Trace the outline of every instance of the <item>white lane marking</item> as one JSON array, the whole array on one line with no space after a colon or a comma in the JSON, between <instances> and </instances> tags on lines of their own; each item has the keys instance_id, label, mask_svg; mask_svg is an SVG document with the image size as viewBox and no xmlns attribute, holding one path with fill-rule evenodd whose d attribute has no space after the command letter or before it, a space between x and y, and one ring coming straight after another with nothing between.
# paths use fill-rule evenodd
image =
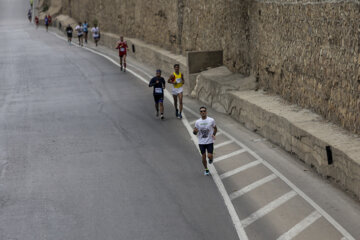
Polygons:
<instances>
[{"instance_id":1,"label":"white lane marking","mask_svg":"<svg viewBox=\"0 0 360 240\"><path fill-rule=\"evenodd\" d=\"M260 186L277 178L278 177L274 174L272 174L255 182L239 190L234 192L229 195L230 199L233 200L255 189Z\"/></svg>"},{"instance_id":2,"label":"white lane marking","mask_svg":"<svg viewBox=\"0 0 360 240\"><path fill-rule=\"evenodd\" d=\"M219 131L216 133L216 136L222 135L223 133Z\"/></svg>"},{"instance_id":3,"label":"white lane marking","mask_svg":"<svg viewBox=\"0 0 360 240\"><path fill-rule=\"evenodd\" d=\"M239 239L244 240L248 240L247 234L246 234L234 207L219 176L214 166L210 164L208 167L210 171L214 181L218 188L223 198L232 220ZM195 145L197 145L197 138L192 133L193 130L186 118L186 114L183 114L183 118L182 121L189 133ZM121 65L111 58L105 55L87 47L82 47L87 50L103 57L107 59L114 64L118 66ZM148 84L148 81L144 78L133 71L128 69L128 73L129 72L138 78L145 83ZM171 94L165 89L165 97L167 97L170 103L173 98ZM55 32L55 36L60 37Z\"/></svg>"},{"instance_id":4,"label":"white lane marking","mask_svg":"<svg viewBox=\"0 0 360 240\"><path fill-rule=\"evenodd\" d=\"M191 125L196 124L194 123L198 120L194 120L188 123Z\"/></svg>"},{"instance_id":5,"label":"white lane marking","mask_svg":"<svg viewBox=\"0 0 360 240\"><path fill-rule=\"evenodd\" d=\"M223 146L225 146L234 142L231 140L230 140L217 144L214 145L214 148L219 148Z\"/></svg>"},{"instance_id":6,"label":"white lane marking","mask_svg":"<svg viewBox=\"0 0 360 240\"><path fill-rule=\"evenodd\" d=\"M277 240L290 240L297 236L300 233L312 224L317 220L322 217L320 213L316 211L314 211L308 216L293 227L288 231L280 236Z\"/></svg>"},{"instance_id":7,"label":"white lane marking","mask_svg":"<svg viewBox=\"0 0 360 240\"><path fill-rule=\"evenodd\" d=\"M219 131L222 131L224 135L231 139L248 152L255 158L259 160L271 171L276 175L283 181L291 188L296 192L306 201L314 208L331 224L348 240L357 240L345 229L334 219L324 210L309 197L295 185L282 174L277 170L270 164L259 156L253 151L244 144L236 139L228 133L218 128ZM186 106L184 106L184 109L196 116L198 114Z\"/></svg>"},{"instance_id":8,"label":"white lane marking","mask_svg":"<svg viewBox=\"0 0 360 240\"><path fill-rule=\"evenodd\" d=\"M220 176L221 179L227 178L231 176L246 170L260 164L261 162L257 160L255 161L253 161L247 164L237 168L224 173L221 175Z\"/></svg>"},{"instance_id":9,"label":"white lane marking","mask_svg":"<svg viewBox=\"0 0 360 240\"><path fill-rule=\"evenodd\" d=\"M223 131L218 128L218 130L235 141L239 145L255 157L261 160L263 164L276 174L280 178L292 188L321 214L325 218L340 232L342 233L344 237L348 240L356 240L343 227L326 212L304 193L285 177L273 167L245 145L233 137L229 134ZM213 178L220 192L223 197L236 230L239 238L242 240L249 240L246 233L230 199L226 192L225 188L220 180L213 173ZM117 62L113 60L109 57L103 54L93 50L86 47L85 49L90 51L107 59L116 65L119 66ZM199 115L185 105L184 107L186 110L195 116ZM147 83L146 79L135 73L132 75L136 76L137 75L140 80ZM209 166L211 172L217 173L215 167L212 165ZM55 33L51 33L58 38L66 41L68 40L64 38ZM191 132L191 136L195 144L197 140L193 134L190 126ZM172 97L170 93L166 90L165 94L168 99ZM133 67L137 69L139 68ZM182 122L185 123L185 121Z\"/></svg>"},{"instance_id":10,"label":"white lane marking","mask_svg":"<svg viewBox=\"0 0 360 240\"><path fill-rule=\"evenodd\" d=\"M226 159L237 155L245 152L246 151L245 149L242 149L235 151L225 155L223 155L214 159L214 162L218 162Z\"/></svg>"},{"instance_id":11,"label":"white lane marking","mask_svg":"<svg viewBox=\"0 0 360 240\"><path fill-rule=\"evenodd\" d=\"M250 215L250 216L243 220L242 221L244 228L248 226L257 220L261 218L269 213L286 202L298 194L294 191L290 191L282 196L266 205Z\"/></svg>"}]
</instances>

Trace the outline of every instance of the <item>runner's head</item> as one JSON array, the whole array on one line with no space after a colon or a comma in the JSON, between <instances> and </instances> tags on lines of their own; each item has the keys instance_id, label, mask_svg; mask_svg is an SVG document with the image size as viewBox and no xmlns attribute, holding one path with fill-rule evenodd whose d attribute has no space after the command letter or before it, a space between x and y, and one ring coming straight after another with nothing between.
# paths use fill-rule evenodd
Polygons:
<instances>
[{"instance_id":1,"label":"runner's head","mask_svg":"<svg viewBox=\"0 0 360 240\"><path fill-rule=\"evenodd\" d=\"M120 41L123 41L124 37L123 39L123 36L120 36Z\"/></svg>"},{"instance_id":2,"label":"runner's head","mask_svg":"<svg viewBox=\"0 0 360 240\"><path fill-rule=\"evenodd\" d=\"M81 22L78 23L80 27L82 24Z\"/></svg>"},{"instance_id":3,"label":"runner's head","mask_svg":"<svg viewBox=\"0 0 360 240\"><path fill-rule=\"evenodd\" d=\"M199 111L200 109L200 114L202 118L206 118L207 114L207 108L204 106L200 107Z\"/></svg>"},{"instance_id":4,"label":"runner's head","mask_svg":"<svg viewBox=\"0 0 360 240\"><path fill-rule=\"evenodd\" d=\"M179 64L175 64L174 67L175 72L178 73L180 68Z\"/></svg>"},{"instance_id":5,"label":"runner's head","mask_svg":"<svg viewBox=\"0 0 360 240\"><path fill-rule=\"evenodd\" d=\"M161 71L162 70L158 69L156 71L156 76L159 77L161 76Z\"/></svg>"}]
</instances>

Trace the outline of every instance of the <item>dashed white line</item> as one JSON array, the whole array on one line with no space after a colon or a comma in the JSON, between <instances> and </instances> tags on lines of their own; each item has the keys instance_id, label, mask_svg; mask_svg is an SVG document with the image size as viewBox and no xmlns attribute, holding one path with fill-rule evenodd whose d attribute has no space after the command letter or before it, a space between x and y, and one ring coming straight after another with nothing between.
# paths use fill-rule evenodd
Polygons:
<instances>
[{"instance_id":1,"label":"dashed white line","mask_svg":"<svg viewBox=\"0 0 360 240\"><path fill-rule=\"evenodd\" d=\"M248 240L247 234L246 234L234 207L219 176L213 164L208 166L212 175L213 179L219 190L219 191L223 198L228 211L233 223L239 239L244 240ZM186 114L183 114L183 119L182 121L185 127L188 131L195 145L197 141L196 137L192 133L192 129L188 121L187 122ZM117 62L111 58L103 54L89 48L85 47L83 48L87 50L103 57L107 59L115 65L120 66ZM128 72L132 74L140 80L147 84L148 82L147 80L133 71L128 69ZM172 95L165 89L165 97L172 101ZM55 34L59 38L64 39L56 34Z\"/></svg>"},{"instance_id":2,"label":"dashed white line","mask_svg":"<svg viewBox=\"0 0 360 240\"><path fill-rule=\"evenodd\" d=\"M214 145L214 148L219 148L223 146L225 146L234 142L231 140L230 140L217 144Z\"/></svg>"},{"instance_id":3,"label":"dashed white line","mask_svg":"<svg viewBox=\"0 0 360 240\"><path fill-rule=\"evenodd\" d=\"M245 149L241 149L236 151L235 151L225 155L223 155L214 159L214 162L218 162L229 158L245 152L247 151Z\"/></svg>"},{"instance_id":4,"label":"dashed white line","mask_svg":"<svg viewBox=\"0 0 360 240\"><path fill-rule=\"evenodd\" d=\"M244 144L236 139L228 133L218 128L218 130L222 131L224 135L230 139L234 140L236 143L254 157L262 162L265 166L282 180L291 188L296 192L306 201L314 208L331 224L344 236L346 240L355 240L355 238L324 210L309 197L301 190L270 164L259 156L253 151ZM196 116L198 114L189 108L185 106L183 107L189 112Z\"/></svg>"},{"instance_id":5,"label":"dashed white line","mask_svg":"<svg viewBox=\"0 0 360 240\"><path fill-rule=\"evenodd\" d=\"M229 171L225 173L224 173L221 175L220 176L221 179L227 178L231 176L246 170L260 164L261 162L257 160L255 161L253 161L247 164L237 168Z\"/></svg>"},{"instance_id":6,"label":"dashed white line","mask_svg":"<svg viewBox=\"0 0 360 240\"><path fill-rule=\"evenodd\" d=\"M315 211L308 216L293 227L288 231L280 236L277 240L291 240L308 227L321 217L321 215L319 212Z\"/></svg>"},{"instance_id":7,"label":"dashed white line","mask_svg":"<svg viewBox=\"0 0 360 240\"><path fill-rule=\"evenodd\" d=\"M273 180L278 177L274 174L272 174L255 182L239 190L234 192L229 195L230 199L233 200L251 191L264 184Z\"/></svg>"},{"instance_id":8,"label":"dashed white line","mask_svg":"<svg viewBox=\"0 0 360 240\"><path fill-rule=\"evenodd\" d=\"M196 124L194 123L198 120L194 120L188 123L191 125Z\"/></svg>"},{"instance_id":9,"label":"dashed white line","mask_svg":"<svg viewBox=\"0 0 360 240\"><path fill-rule=\"evenodd\" d=\"M275 200L271 202L265 206L261 208L242 221L243 226L244 228L248 226L254 222L261 218L272 211L286 202L298 194L295 191L291 191L289 192Z\"/></svg>"}]
</instances>

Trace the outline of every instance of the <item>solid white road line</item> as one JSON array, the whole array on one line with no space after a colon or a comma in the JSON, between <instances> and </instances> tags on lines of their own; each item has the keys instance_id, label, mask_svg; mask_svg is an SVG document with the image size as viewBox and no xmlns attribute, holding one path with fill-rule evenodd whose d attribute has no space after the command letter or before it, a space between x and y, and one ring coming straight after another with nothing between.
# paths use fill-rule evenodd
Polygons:
<instances>
[{"instance_id":1,"label":"solid white road line","mask_svg":"<svg viewBox=\"0 0 360 240\"><path fill-rule=\"evenodd\" d=\"M257 220L261 218L272 211L286 202L298 194L295 191L291 191L286 194L271 202L265 206L261 208L242 221L242 223L244 228L248 226Z\"/></svg>"},{"instance_id":2,"label":"solid white road line","mask_svg":"<svg viewBox=\"0 0 360 240\"><path fill-rule=\"evenodd\" d=\"M236 142L240 146L260 161L293 189L311 205L339 231L348 240L355 240L355 238L349 233L337 222L326 212L304 193L285 177L267 162L261 158L254 152L245 145L233 137L229 134L218 129L220 131L228 137ZM212 174L214 180L223 198L232 220L238 235L239 239L244 240L249 240L243 226L228 195L224 186L218 175L216 170L214 166L210 165L209 167ZM107 59L111 62L118 66L120 65L118 63L106 55L86 47L85 49L103 57ZM188 132L190 127L191 132L189 132L194 142L197 146L197 139L192 133L192 130L190 125L187 121L183 121L188 130ZM146 79L135 73L132 70L130 73L139 78L142 82L148 83ZM189 108L185 106L184 107L187 111L195 116L199 115ZM51 33L58 38L66 41L68 40L62 37L55 33ZM171 94L166 90L165 95L168 99L172 98ZM187 128L186 123L188 126Z\"/></svg>"},{"instance_id":3,"label":"solid white road line","mask_svg":"<svg viewBox=\"0 0 360 240\"><path fill-rule=\"evenodd\" d=\"M234 207L230 199L222 182L219 177L215 168L213 165L209 165L209 168L214 181L218 187L219 191L223 198L232 220L239 239L244 240L249 240L246 234ZM193 130L188 121L184 113L182 121L189 133L193 140L195 145L197 146L197 140L196 136L192 134ZM86 47L82 47L87 50L103 57L107 59L115 65L120 66L116 61L109 57L92 49ZM148 84L148 81L144 78L133 71L129 69L126 70L145 83ZM165 89L165 96L169 101L173 99L171 94ZM54 35L58 36L57 34Z\"/></svg>"},{"instance_id":4,"label":"solid white road line","mask_svg":"<svg viewBox=\"0 0 360 240\"><path fill-rule=\"evenodd\" d=\"M227 178L235 174L239 173L255 166L261 163L260 161L256 160L257 161L253 161L247 164L237 168L224 173L221 175L220 176L221 179Z\"/></svg>"},{"instance_id":5,"label":"solid white road line","mask_svg":"<svg viewBox=\"0 0 360 240\"><path fill-rule=\"evenodd\" d=\"M328 221L344 236L346 240L357 240L345 229L334 219L308 196L294 184L283 175L270 164L259 156L253 151L244 144L236 139L231 135L229 133L225 132L219 128L218 129L218 130L223 132L223 134L229 138L234 140L234 142L235 142L250 154L257 159L258 159L271 171L276 175L283 181L291 188L296 192L306 201L313 207ZM191 113L196 116L198 114L186 106L184 106L185 109L190 113Z\"/></svg>"},{"instance_id":6,"label":"solid white road line","mask_svg":"<svg viewBox=\"0 0 360 240\"><path fill-rule=\"evenodd\" d=\"M225 155L223 155L214 159L214 162L218 162L226 159L237 155L242 153L246 151L245 149L242 149L235 151Z\"/></svg>"},{"instance_id":7,"label":"solid white road line","mask_svg":"<svg viewBox=\"0 0 360 240\"><path fill-rule=\"evenodd\" d=\"M196 124L194 123L198 120L194 120L188 123L191 125Z\"/></svg>"},{"instance_id":8,"label":"solid white road line","mask_svg":"<svg viewBox=\"0 0 360 240\"><path fill-rule=\"evenodd\" d=\"M317 220L322 217L321 214L316 211L315 211L308 216L293 227L288 231L280 236L277 240L290 240L297 236L300 233L312 224Z\"/></svg>"},{"instance_id":9,"label":"solid white road line","mask_svg":"<svg viewBox=\"0 0 360 240\"><path fill-rule=\"evenodd\" d=\"M226 145L233 143L233 141L231 140L230 140L217 144L215 144L214 146L215 150L217 148L219 148Z\"/></svg>"},{"instance_id":10,"label":"solid white road line","mask_svg":"<svg viewBox=\"0 0 360 240\"><path fill-rule=\"evenodd\" d=\"M278 177L274 174L272 174L255 182L239 190L234 192L229 195L230 199L233 200L251 191L264 184L273 180Z\"/></svg>"}]
</instances>

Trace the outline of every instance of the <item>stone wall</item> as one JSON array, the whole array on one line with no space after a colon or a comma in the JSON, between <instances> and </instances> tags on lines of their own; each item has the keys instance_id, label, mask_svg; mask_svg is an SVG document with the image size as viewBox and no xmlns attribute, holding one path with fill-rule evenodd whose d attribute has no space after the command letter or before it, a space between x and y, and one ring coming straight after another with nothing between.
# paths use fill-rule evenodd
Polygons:
<instances>
[{"instance_id":1,"label":"stone wall","mask_svg":"<svg viewBox=\"0 0 360 240\"><path fill-rule=\"evenodd\" d=\"M360 1L314 0L294 0L262 1L258 0L253 2L250 8L251 44L251 73L258 76L261 87L284 98L288 101L313 110L328 119L356 133L360 133L360 71L359 67L360 59L359 55L360 35Z\"/></svg>"},{"instance_id":2,"label":"stone wall","mask_svg":"<svg viewBox=\"0 0 360 240\"><path fill-rule=\"evenodd\" d=\"M152 1L140 0L51 0L52 4L61 2L62 13L82 21L87 20L92 24L96 18L103 31L143 40L148 43L164 48L172 52L186 56L186 51L222 50L224 63L231 71L256 77L260 87L273 94L278 94L290 102L313 110L328 119L356 133L360 133L360 76L359 72L360 0L206 0L156 0Z\"/></svg>"},{"instance_id":3,"label":"stone wall","mask_svg":"<svg viewBox=\"0 0 360 240\"><path fill-rule=\"evenodd\" d=\"M249 43L248 39L249 35L247 0L170 0L159 0L153 1L139 0L51 0L52 4L62 3L62 14L68 15L80 21L86 20L92 25L96 19L103 31L126 36L133 38L137 38L179 54L186 56L186 51L198 51L223 50L224 54L224 62L231 70L249 74L250 70L248 48Z\"/></svg>"}]
</instances>

